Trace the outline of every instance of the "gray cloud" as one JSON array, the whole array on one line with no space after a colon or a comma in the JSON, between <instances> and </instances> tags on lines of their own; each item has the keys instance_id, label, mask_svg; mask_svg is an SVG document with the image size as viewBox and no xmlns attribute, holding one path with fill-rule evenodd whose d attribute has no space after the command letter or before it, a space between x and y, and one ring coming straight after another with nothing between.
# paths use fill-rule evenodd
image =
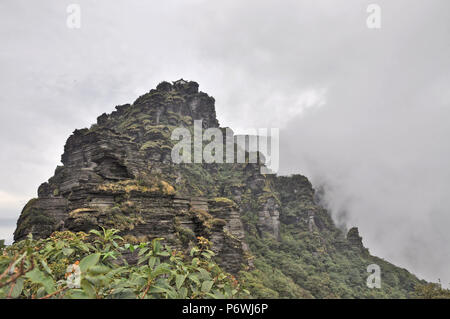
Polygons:
<instances>
[{"instance_id":1,"label":"gray cloud","mask_svg":"<svg viewBox=\"0 0 450 319\"><path fill-rule=\"evenodd\" d=\"M450 204L450 147L447 141L450 131L450 79L449 2L444 0L427 1L323 1L167 1L163 3L136 1L78 1L82 10L82 27L78 31L66 28L66 6L72 2L4 0L0 5L0 83L2 90L0 97L0 164L0 237L10 236L13 227L9 221L17 217L27 199L33 197L39 184L50 177L59 161L65 140L74 129L89 126L100 113L112 111L114 105L130 102L162 80L173 80L181 77L198 81L202 90L214 96L221 125L241 129L251 127L280 127L282 173L302 172L316 185L326 188L326 202L336 221L346 226L358 225L371 252L403 266L428 279L450 282L450 252L446 245L450 240ZM382 29L369 31L365 25L367 5L374 2L382 7Z\"/></svg>"}]
</instances>

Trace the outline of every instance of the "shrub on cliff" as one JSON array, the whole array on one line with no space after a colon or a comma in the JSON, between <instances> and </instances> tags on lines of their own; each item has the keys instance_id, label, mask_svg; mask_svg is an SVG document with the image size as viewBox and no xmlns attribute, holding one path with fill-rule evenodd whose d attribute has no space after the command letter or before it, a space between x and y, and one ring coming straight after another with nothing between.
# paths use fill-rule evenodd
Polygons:
<instances>
[{"instance_id":1,"label":"shrub on cliff","mask_svg":"<svg viewBox=\"0 0 450 319\"><path fill-rule=\"evenodd\" d=\"M414 297L418 299L450 299L450 290L444 288L443 289L441 284L439 283L425 283L427 284L417 285L415 288Z\"/></svg>"}]
</instances>

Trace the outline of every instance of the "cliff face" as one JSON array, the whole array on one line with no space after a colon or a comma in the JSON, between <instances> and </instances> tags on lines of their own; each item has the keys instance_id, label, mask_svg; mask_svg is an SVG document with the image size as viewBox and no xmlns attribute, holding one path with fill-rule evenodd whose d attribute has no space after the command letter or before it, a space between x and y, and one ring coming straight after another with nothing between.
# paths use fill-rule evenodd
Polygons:
<instances>
[{"instance_id":1,"label":"cliff face","mask_svg":"<svg viewBox=\"0 0 450 319\"><path fill-rule=\"evenodd\" d=\"M57 230L88 231L101 226L120 229L125 239L131 242L145 241L162 236L169 245L185 250L198 235L211 239L219 263L228 271L235 273L250 267L250 271L241 273L256 295L271 297L366 297L395 295L407 297L417 280L414 276L370 255L363 246L357 231L352 230L347 238L334 225L327 211L314 201L314 190L306 178L299 175L287 177L260 174L260 164L174 164L171 159L171 151L176 141L171 140L171 132L178 127L184 127L192 131L193 120L202 120L203 128L220 127L216 117L213 98L198 90L198 83L179 81L173 83L163 82L133 103L119 106L110 114L102 114L91 128L74 131L67 141L61 160L63 165L56 168L54 176L38 188L38 199L31 199L21 213L14 236L16 241L23 240L29 232L35 237L45 237ZM376 261L387 270L384 291L374 291L365 287L366 266Z\"/></svg>"}]
</instances>

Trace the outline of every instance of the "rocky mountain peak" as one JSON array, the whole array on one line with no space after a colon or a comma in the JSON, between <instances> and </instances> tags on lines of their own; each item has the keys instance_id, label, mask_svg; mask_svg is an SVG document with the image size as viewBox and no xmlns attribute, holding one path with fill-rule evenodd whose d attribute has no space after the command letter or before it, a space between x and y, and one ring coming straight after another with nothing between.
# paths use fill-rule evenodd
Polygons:
<instances>
[{"instance_id":1,"label":"rocky mountain peak","mask_svg":"<svg viewBox=\"0 0 450 319\"><path fill-rule=\"evenodd\" d=\"M216 115L214 98L205 93L198 90L199 86L197 82L180 79L171 83L164 81L158 84L156 88L141 96L132 104L128 104L116 106L116 110L109 115L105 113L98 117L97 121L97 125L120 131L133 130L138 126L153 125L188 126L192 124L194 120L203 120L203 128L214 127L220 127Z\"/></svg>"},{"instance_id":2,"label":"rocky mountain peak","mask_svg":"<svg viewBox=\"0 0 450 319\"><path fill-rule=\"evenodd\" d=\"M315 193L311 183L303 175L281 176L261 174L260 163L174 163L170 155L176 141L171 140L171 131L180 126L193 130L193 120L202 120L203 128L219 127L216 115L214 98L200 91L197 83L181 79L171 83L164 81L131 104L120 105L110 114L102 114L90 128L78 129L67 139L61 160L63 165L57 167L53 176L38 188L38 198L31 199L22 210L14 235L16 241L22 240L30 233L36 238L48 237L55 231L87 231L101 227L118 229L126 242L137 243L160 237L164 238L164 243L179 250L187 251L200 235L212 241L217 261L225 270L235 273L253 266L259 269L246 278L258 288L254 292L262 297L328 297L361 297L361 292L370 297L377 296L377 292L367 290L364 276L368 264L374 263L374 259L363 246L357 229L352 229L346 237L334 224L329 213L314 199ZM388 292L394 291L400 296L406 296L418 280L414 276L382 260L375 259L387 271L386 276L390 281L383 282ZM349 282L350 288L342 289Z\"/></svg>"}]
</instances>

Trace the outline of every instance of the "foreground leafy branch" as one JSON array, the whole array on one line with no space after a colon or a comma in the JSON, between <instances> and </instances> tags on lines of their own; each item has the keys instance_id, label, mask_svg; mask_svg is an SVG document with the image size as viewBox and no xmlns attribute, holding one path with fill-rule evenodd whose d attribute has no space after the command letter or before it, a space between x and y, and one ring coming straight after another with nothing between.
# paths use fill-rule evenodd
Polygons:
<instances>
[{"instance_id":1,"label":"foreground leafy branch","mask_svg":"<svg viewBox=\"0 0 450 319\"><path fill-rule=\"evenodd\" d=\"M0 298L20 298L41 299L64 298L138 298L142 299L161 298L244 298L249 294L232 275L224 272L213 260L214 253L210 249L210 243L204 238L198 237L198 246L191 249L189 255L162 245L162 238L157 238L152 241L135 245L124 242L115 229L104 229L100 231L94 230L89 233L56 232L46 239L34 240L30 237L13 245L0 248ZM134 264L129 264L126 260L137 259Z\"/></svg>"}]
</instances>

